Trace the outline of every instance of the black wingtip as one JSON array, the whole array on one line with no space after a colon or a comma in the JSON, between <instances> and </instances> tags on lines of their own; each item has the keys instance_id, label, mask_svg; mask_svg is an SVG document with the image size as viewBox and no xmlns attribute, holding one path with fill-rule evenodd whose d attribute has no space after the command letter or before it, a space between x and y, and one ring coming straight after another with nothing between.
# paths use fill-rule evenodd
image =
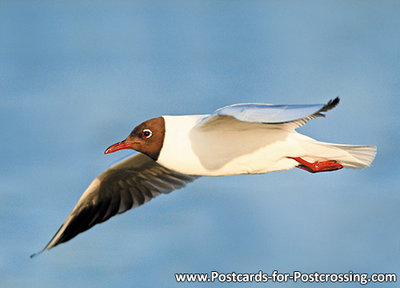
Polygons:
<instances>
[{"instance_id":1,"label":"black wingtip","mask_svg":"<svg viewBox=\"0 0 400 288\"><path fill-rule=\"evenodd\" d=\"M325 105L324 106L319 112L325 112L332 109L338 105L340 101L340 99L341 98L337 97L333 99L332 99Z\"/></svg>"},{"instance_id":2,"label":"black wingtip","mask_svg":"<svg viewBox=\"0 0 400 288\"><path fill-rule=\"evenodd\" d=\"M338 97L335 98L330 100L326 105L328 109L328 110L333 108L337 106L339 104L340 100L340 98Z\"/></svg>"}]
</instances>

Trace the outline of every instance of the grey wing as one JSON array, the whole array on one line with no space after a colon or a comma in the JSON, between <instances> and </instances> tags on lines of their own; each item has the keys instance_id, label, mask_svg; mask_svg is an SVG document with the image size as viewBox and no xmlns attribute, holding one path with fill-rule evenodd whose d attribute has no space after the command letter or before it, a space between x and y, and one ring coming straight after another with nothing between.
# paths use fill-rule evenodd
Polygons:
<instances>
[{"instance_id":1,"label":"grey wing","mask_svg":"<svg viewBox=\"0 0 400 288\"><path fill-rule=\"evenodd\" d=\"M132 208L139 206L164 193L168 193L174 190L181 188L198 177L179 173L166 168L158 164L150 158L143 154L139 153L109 168L96 178L92 182L82 196L64 223L47 245L41 252L31 255L34 256L44 251L52 248L73 238L78 234L87 230L97 224L105 221L114 215L122 213Z\"/></svg>"},{"instance_id":2,"label":"grey wing","mask_svg":"<svg viewBox=\"0 0 400 288\"><path fill-rule=\"evenodd\" d=\"M197 127L204 128L214 125L215 123L227 118L233 118L243 122L247 122L269 124L282 124L287 123L296 128L303 125L308 121L314 118L326 116L321 112L325 112L335 107L339 103L340 99L337 97L326 104L302 105L282 105L260 104L253 103L245 104L236 104L224 107L217 110L212 114L205 117L197 124Z\"/></svg>"}]
</instances>

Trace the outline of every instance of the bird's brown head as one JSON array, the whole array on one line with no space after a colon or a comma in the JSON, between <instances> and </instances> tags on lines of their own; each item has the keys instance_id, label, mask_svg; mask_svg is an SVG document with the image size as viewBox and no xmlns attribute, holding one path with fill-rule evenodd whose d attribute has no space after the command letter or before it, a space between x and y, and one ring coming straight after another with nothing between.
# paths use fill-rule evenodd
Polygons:
<instances>
[{"instance_id":1,"label":"bird's brown head","mask_svg":"<svg viewBox=\"0 0 400 288\"><path fill-rule=\"evenodd\" d=\"M163 117L157 117L146 121L135 127L128 137L122 141L112 145L106 149L105 154L111 153L123 149L133 149L139 152L143 153L147 155L156 161L160 153L163 144L165 133L165 121Z\"/></svg>"}]
</instances>

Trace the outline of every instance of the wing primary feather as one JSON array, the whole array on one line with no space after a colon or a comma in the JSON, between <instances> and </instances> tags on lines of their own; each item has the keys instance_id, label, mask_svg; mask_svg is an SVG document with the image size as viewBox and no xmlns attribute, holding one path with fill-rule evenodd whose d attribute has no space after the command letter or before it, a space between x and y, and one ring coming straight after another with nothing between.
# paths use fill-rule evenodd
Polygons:
<instances>
[{"instance_id":1,"label":"wing primary feather","mask_svg":"<svg viewBox=\"0 0 400 288\"><path fill-rule=\"evenodd\" d=\"M325 112L330 110L336 107L339 103L340 102L340 98L339 97L335 97L337 98L332 99L325 105L324 106L319 112Z\"/></svg>"},{"instance_id":2,"label":"wing primary feather","mask_svg":"<svg viewBox=\"0 0 400 288\"><path fill-rule=\"evenodd\" d=\"M121 195L126 188L125 185L124 187L115 193L113 193L113 197L110 197L110 202L109 200L108 206L105 213L102 217L101 222L103 222L107 220L111 217L117 214L119 210L121 199Z\"/></svg>"},{"instance_id":3,"label":"wing primary feather","mask_svg":"<svg viewBox=\"0 0 400 288\"><path fill-rule=\"evenodd\" d=\"M128 188L121 191L121 198L120 205L118 210L118 214L125 212L127 210L131 209L134 203L132 196L129 190L129 188Z\"/></svg>"},{"instance_id":4,"label":"wing primary feather","mask_svg":"<svg viewBox=\"0 0 400 288\"><path fill-rule=\"evenodd\" d=\"M136 193L141 193L144 197L146 196L150 198L153 198L153 196L150 189L149 189L141 183L141 185L132 186L135 188Z\"/></svg>"},{"instance_id":5,"label":"wing primary feather","mask_svg":"<svg viewBox=\"0 0 400 288\"><path fill-rule=\"evenodd\" d=\"M146 189L148 188L143 185L139 185L141 186L132 187L133 189L129 191L133 191L133 190L137 193L133 193L133 197L135 198L136 202L138 205L139 206L145 203L145 198L144 194L145 194L142 190L142 188Z\"/></svg>"},{"instance_id":6,"label":"wing primary feather","mask_svg":"<svg viewBox=\"0 0 400 288\"><path fill-rule=\"evenodd\" d=\"M199 177L177 173L158 164L146 155L139 153L128 158L112 166L97 177L89 186L83 194L68 217L48 243L42 250L37 253L31 255L32 258L60 244L68 241L77 235L89 229L95 225L103 222L115 215L120 214L132 208L139 206L164 193L164 194L183 187L188 183L193 181Z\"/></svg>"}]
</instances>

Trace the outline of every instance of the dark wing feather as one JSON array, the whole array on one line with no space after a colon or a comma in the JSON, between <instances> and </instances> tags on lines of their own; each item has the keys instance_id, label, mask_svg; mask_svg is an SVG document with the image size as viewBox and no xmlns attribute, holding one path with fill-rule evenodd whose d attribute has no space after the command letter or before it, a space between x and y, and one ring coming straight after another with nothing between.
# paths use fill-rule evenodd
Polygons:
<instances>
[{"instance_id":1,"label":"dark wing feather","mask_svg":"<svg viewBox=\"0 0 400 288\"><path fill-rule=\"evenodd\" d=\"M107 220L114 215L122 213L132 208L142 205L161 194L164 194L183 187L188 183L198 178L197 176L187 175L176 172L166 168L158 164L150 158L143 154L139 153L109 168L96 178L92 182L82 196L64 223L47 245L41 252L52 248L73 238L77 235L89 229L95 225Z\"/></svg>"}]
</instances>

